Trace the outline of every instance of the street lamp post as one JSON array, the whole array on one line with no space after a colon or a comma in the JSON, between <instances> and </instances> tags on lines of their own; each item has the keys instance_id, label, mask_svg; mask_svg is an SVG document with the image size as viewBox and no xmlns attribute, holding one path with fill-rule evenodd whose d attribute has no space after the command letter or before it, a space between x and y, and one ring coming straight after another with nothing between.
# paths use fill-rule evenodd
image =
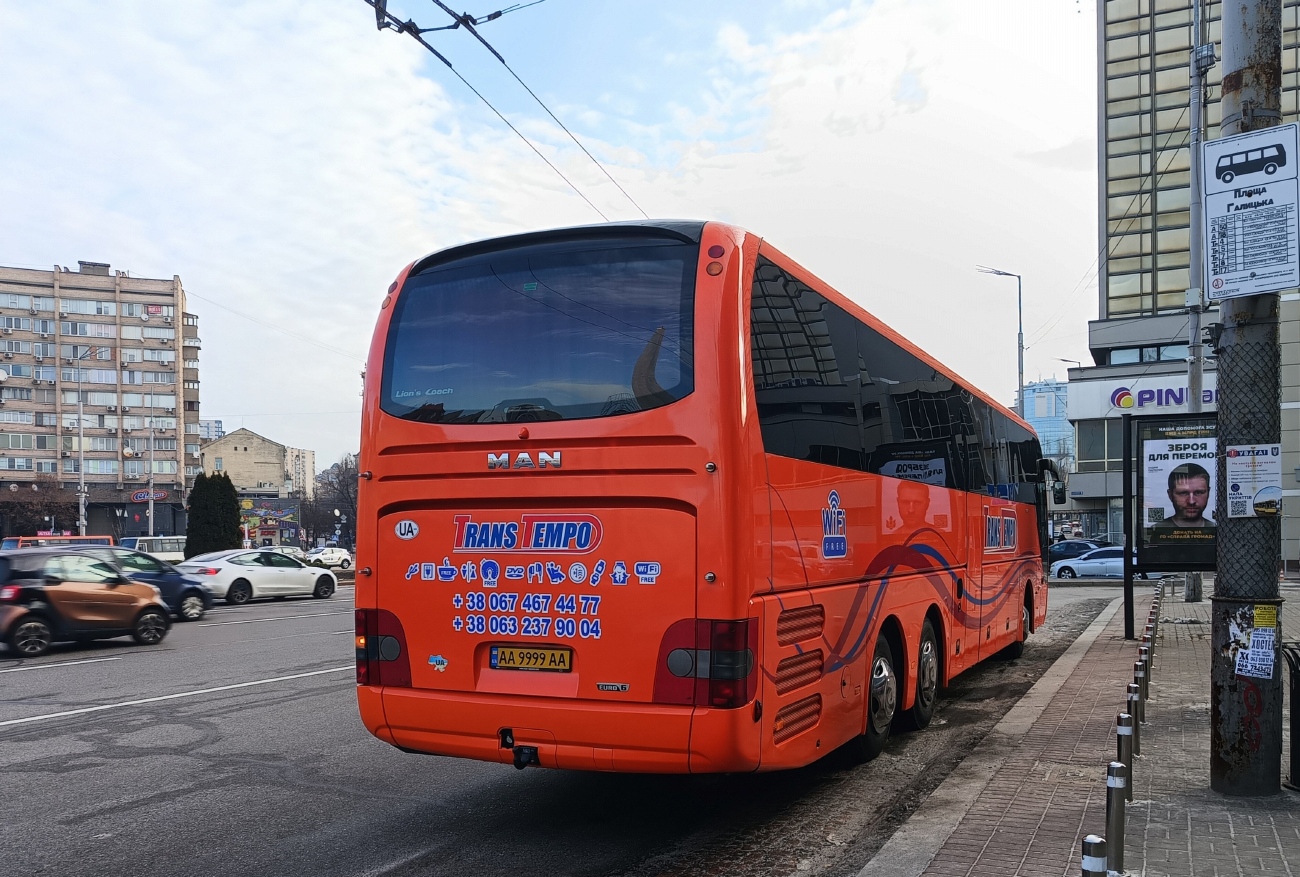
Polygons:
<instances>
[{"instance_id":1,"label":"street lamp post","mask_svg":"<svg viewBox=\"0 0 1300 877\"><path fill-rule=\"evenodd\" d=\"M148 536L155 536L154 513L154 455L155 435L154 428L155 424L154 415L154 395L151 391L150 398L150 409L148 434L149 450L149 467L147 488L148 492L148 507L146 512L148 519Z\"/></svg>"},{"instance_id":2,"label":"street lamp post","mask_svg":"<svg viewBox=\"0 0 1300 877\"><path fill-rule=\"evenodd\" d=\"M976 266L980 272L999 276L1015 277L1017 281L1018 327L1018 382L1017 413L1023 420L1024 414L1024 373L1023 356L1024 352L1023 315L1022 280L1021 275L985 266Z\"/></svg>"},{"instance_id":3,"label":"street lamp post","mask_svg":"<svg viewBox=\"0 0 1300 877\"><path fill-rule=\"evenodd\" d=\"M77 414L78 430L78 502L79 506L78 525L79 535L86 536L87 491L85 477L84 438L84 411L83 374L84 368L81 363L92 354L97 352L97 347L88 347L86 351L75 358L78 389Z\"/></svg>"}]
</instances>

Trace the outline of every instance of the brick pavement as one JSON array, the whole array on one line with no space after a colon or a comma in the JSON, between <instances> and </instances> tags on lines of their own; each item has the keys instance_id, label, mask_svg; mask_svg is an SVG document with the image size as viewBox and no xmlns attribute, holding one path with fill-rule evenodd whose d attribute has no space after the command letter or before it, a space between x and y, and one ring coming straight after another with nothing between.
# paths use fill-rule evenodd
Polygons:
<instances>
[{"instance_id":1,"label":"brick pavement","mask_svg":"<svg viewBox=\"0 0 1300 877\"><path fill-rule=\"evenodd\" d=\"M1125 863L1129 873L1154 877L1195 877L1199 875L1300 875L1300 794L1288 791L1266 799L1225 798L1209 790L1209 601L1187 605L1178 592L1165 597L1146 724L1142 728L1142 754L1134 768L1134 800L1128 807ZM973 875L1080 875L1080 843L1083 835L1105 833L1105 766L1115 755L1114 720L1125 704L1125 687L1131 680L1137 644L1123 639L1123 612L1117 612L1012 751L1005 758L923 873L935 877L969 877ZM1150 590L1140 587L1135 612L1140 630L1150 605ZM1288 584L1282 594L1293 607L1300 590ZM1284 739L1284 778L1289 743Z\"/></svg>"}]
</instances>

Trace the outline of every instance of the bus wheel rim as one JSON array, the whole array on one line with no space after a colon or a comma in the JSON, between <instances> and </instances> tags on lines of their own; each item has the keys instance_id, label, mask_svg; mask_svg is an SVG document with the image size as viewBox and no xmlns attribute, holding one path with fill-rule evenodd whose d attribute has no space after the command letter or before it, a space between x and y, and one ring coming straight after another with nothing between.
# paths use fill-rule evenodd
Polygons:
<instances>
[{"instance_id":1,"label":"bus wheel rim","mask_svg":"<svg viewBox=\"0 0 1300 877\"><path fill-rule=\"evenodd\" d=\"M889 661L882 657L877 657L873 664L871 687L871 719L873 727L878 731L888 728L893 719L897 701L897 680Z\"/></svg>"},{"instance_id":2,"label":"bus wheel rim","mask_svg":"<svg viewBox=\"0 0 1300 877\"><path fill-rule=\"evenodd\" d=\"M926 639L922 644L918 664L918 697L922 702L923 706L928 706L933 701L937 688L938 664L934 642Z\"/></svg>"}]
</instances>

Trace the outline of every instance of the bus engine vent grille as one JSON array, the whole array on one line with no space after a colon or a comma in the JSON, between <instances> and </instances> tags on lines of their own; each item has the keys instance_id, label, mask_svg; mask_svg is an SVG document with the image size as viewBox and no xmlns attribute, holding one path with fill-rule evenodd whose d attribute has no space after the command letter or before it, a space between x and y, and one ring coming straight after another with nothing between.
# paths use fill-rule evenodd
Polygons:
<instances>
[{"instance_id":1,"label":"bus engine vent grille","mask_svg":"<svg viewBox=\"0 0 1300 877\"><path fill-rule=\"evenodd\" d=\"M781 695L815 682L821 678L824 668L824 655L820 649L782 659L778 664L775 675L775 685L777 693Z\"/></svg>"},{"instance_id":2,"label":"bus engine vent grille","mask_svg":"<svg viewBox=\"0 0 1300 877\"><path fill-rule=\"evenodd\" d=\"M783 646L819 637L823 633L824 621L824 609L820 604L783 610L778 617L776 629L778 643Z\"/></svg>"},{"instance_id":3,"label":"bus engine vent grille","mask_svg":"<svg viewBox=\"0 0 1300 877\"><path fill-rule=\"evenodd\" d=\"M814 694L783 707L777 713L774 720L773 741L779 744L816 726L819 722L822 706L821 694Z\"/></svg>"}]
</instances>

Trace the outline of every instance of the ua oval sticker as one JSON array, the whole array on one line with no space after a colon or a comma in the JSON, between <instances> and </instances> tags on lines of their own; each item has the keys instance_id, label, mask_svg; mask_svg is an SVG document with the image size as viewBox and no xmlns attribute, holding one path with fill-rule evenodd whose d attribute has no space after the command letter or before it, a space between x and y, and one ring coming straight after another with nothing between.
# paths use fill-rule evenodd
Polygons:
<instances>
[{"instance_id":1,"label":"ua oval sticker","mask_svg":"<svg viewBox=\"0 0 1300 877\"><path fill-rule=\"evenodd\" d=\"M400 520L395 527L395 533L398 538L405 540L410 540L415 538L419 532L419 528L415 521L409 520Z\"/></svg>"}]
</instances>

